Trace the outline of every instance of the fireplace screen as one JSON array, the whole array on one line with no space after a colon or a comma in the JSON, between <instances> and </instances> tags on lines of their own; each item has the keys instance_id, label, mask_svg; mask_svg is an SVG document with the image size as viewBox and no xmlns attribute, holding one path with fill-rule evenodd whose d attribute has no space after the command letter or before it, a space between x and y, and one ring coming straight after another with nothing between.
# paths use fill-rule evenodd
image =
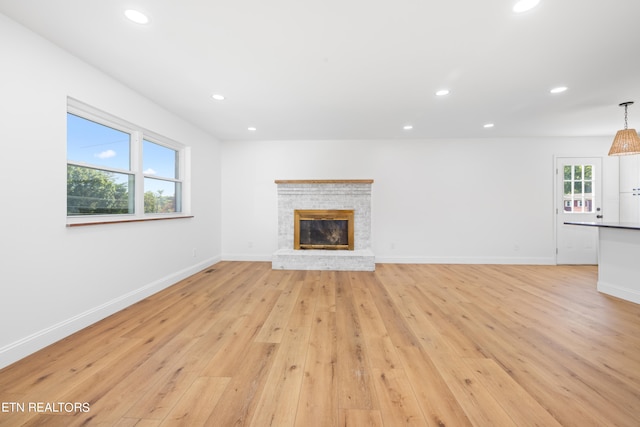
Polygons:
<instances>
[{"instance_id":1,"label":"fireplace screen","mask_svg":"<svg viewBox=\"0 0 640 427\"><path fill-rule=\"evenodd\" d=\"M353 218L354 214L354 210L294 210L294 249L334 249L353 250L354 246Z\"/></svg>"}]
</instances>

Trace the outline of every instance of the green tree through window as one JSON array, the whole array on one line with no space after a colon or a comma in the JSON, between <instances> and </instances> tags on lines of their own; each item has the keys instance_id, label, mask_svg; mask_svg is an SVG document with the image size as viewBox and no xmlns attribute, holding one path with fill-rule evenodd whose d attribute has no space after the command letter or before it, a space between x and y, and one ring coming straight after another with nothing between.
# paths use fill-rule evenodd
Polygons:
<instances>
[{"instance_id":1,"label":"green tree through window","mask_svg":"<svg viewBox=\"0 0 640 427\"><path fill-rule=\"evenodd\" d=\"M67 170L67 211L69 215L79 214L83 215L90 214L126 214L131 213L128 183L117 182L118 178L115 173L90 168L68 165Z\"/></svg>"}]
</instances>

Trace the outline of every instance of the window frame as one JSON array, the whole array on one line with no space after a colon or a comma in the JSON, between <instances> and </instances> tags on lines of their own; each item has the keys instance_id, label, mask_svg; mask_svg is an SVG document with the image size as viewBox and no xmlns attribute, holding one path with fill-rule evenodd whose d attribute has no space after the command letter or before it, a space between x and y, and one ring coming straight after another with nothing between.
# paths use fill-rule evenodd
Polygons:
<instances>
[{"instance_id":1,"label":"window frame","mask_svg":"<svg viewBox=\"0 0 640 427\"><path fill-rule=\"evenodd\" d=\"M133 213L123 214L69 215L65 212L67 226L85 225L165 219L186 218L192 217L190 210L190 147L173 140L162 135L131 123L72 98L67 98L67 114L72 114L84 119L130 134L130 142L129 151L130 161L129 170L125 170L75 161L70 161L67 156L65 168L70 165L107 171L117 173L132 175L134 179ZM181 184L181 212L159 213L144 213L144 182L145 178L160 179ZM144 140L178 152L177 166L178 170L178 177L174 179L145 174L143 169L144 155L143 150ZM64 209L68 209L67 202Z\"/></svg>"}]
</instances>

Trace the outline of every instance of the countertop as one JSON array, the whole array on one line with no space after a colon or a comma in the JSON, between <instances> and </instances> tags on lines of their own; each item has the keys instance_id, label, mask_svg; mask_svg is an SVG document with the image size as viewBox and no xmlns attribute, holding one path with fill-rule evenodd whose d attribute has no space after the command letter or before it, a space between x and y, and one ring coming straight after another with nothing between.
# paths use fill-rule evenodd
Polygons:
<instances>
[{"instance_id":1,"label":"countertop","mask_svg":"<svg viewBox=\"0 0 640 427\"><path fill-rule=\"evenodd\" d=\"M640 223L635 223L627 222L629 223L619 222L576 222L570 221L568 222L564 222L564 224L569 225L589 226L594 227L612 228L623 229L640 230Z\"/></svg>"}]
</instances>

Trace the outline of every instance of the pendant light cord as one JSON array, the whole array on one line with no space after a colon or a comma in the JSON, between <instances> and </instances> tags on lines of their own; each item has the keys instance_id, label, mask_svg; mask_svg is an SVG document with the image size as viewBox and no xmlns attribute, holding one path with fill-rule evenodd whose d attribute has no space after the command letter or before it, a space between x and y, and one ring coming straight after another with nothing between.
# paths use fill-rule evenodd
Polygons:
<instances>
[{"instance_id":1,"label":"pendant light cord","mask_svg":"<svg viewBox=\"0 0 640 427\"><path fill-rule=\"evenodd\" d=\"M624 123L625 121L624 128L626 130L628 126L627 123L628 122L627 117L628 119L627 113L627 109L628 105L626 103L624 106L625 110Z\"/></svg>"}]
</instances>

